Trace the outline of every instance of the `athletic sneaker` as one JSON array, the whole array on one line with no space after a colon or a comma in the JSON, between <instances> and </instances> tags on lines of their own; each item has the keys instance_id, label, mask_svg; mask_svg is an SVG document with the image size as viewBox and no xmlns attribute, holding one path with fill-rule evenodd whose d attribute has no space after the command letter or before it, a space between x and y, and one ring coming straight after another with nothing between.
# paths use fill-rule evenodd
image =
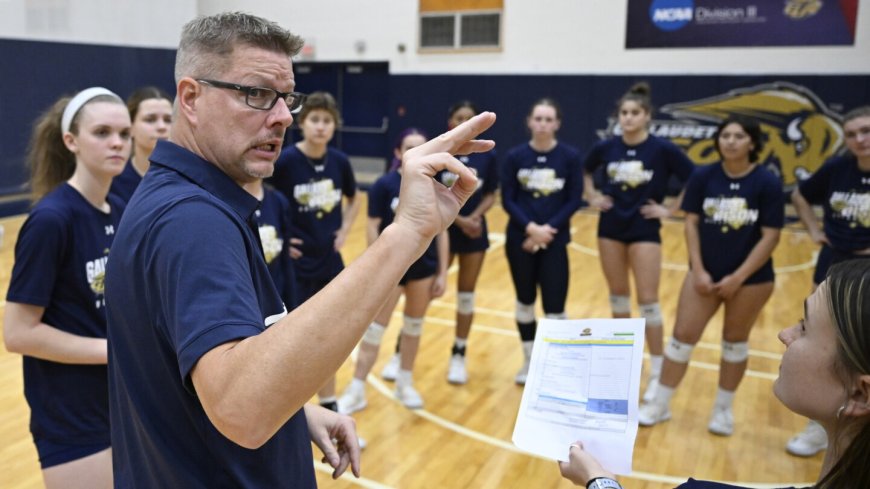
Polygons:
<instances>
[{"instance_id":1,"label":"athletic sneaker","mask_svg":"<svg viewBox=\"0 0 870 489\"><path fill-rule=\"evenodd\" d=\"M810 420L805 429L801 432L791 438L786 445L786 451L793 455L804 457L809 457L827 449L828 443L827 435L823 427L815 421Z\"/></svg>"},{"instance_id":2,"label":"athletic sneaker","mask_svg":"<svg viewBox=\"0 0 870 489\"><path fill-rule=\"evenodd\" d=\"M360 448L360 450L364 450L367 446L367 442L363 437L359 436L358 439L358 444Z\"/></svg>"},{"instance_id":3,"label":"athletic sneaker","mask_svg":"<svg viewBox=\"0 0 870 489\"><path fill-rule=\"evenodd\" d=\"M463 355L453 354L450 359L447 377L448 382L452 384L465 384L467 381L467 372L465 362L465 358Z\"/></svg>"},{"instance_id":4,"label":"athletic sneaker","mask_svg":"<svg viewBox=\"0 0 870 489\"><path fill-rule=\"evenodd\" d=\"M641 405L638 410L638 423L642 426L651 426L669 420L671 417L671 413L667 404L653 402Z\"/></svg>"},{"instance_id":5,"label":"athletic sneaker","mask_svg":"<svg viewBox=\"0 0 870 489\"><path fill-rule=\"evenodd\" d=\"M525 385L528 375L530 362L527 357L524 361L523 365L516 375L515 378L515 383L519 385Z\"/></svg>"},{"instance_id":6,"label":"athletic sneaker","mask_svg":"<svg viewBox=\"0 0 870 489\"><path fill-rule=\"evenodd\" d=\"M645 403L649 403L654 402L658 386L658 376L650 376L646 389L642 397L642 401Z\"/></svg>"},{"instance_id":7,"label":"athletic sneaker","mask_svg":"<svg viewBox=\"0 0 870 489\"><path fill-rule=\"evenodd\" d=\"M423 399L413 386L411 383L405 384L397 383L395 394L396 398L406 407L410 409L418 409L423 407Z\"/></svg>"},{"instance_id":8,"label":"athletic sneaker","mask_svg":"<svg viewBox=\"0 0 870 489\"><path fill-rule=\"evenodd\" d=\"M391 381L395 381L397 377L401 362L400 358L400 354L397 353L392 356L388 362L383 368L381 372L381 376L384 380Z\"/></svg>"},{"instance_id":9,"label":"athletic sneaker","mask_svg":"<svg viewBox=\"0 0 870 489\"><path fill-rule=\"evenodd\" d=\"M734 426L734 419L731 407L714 406L708 425L708 429L711 433L722 436L730 436L733 434Z\"/></svg>"},{"instance_id":10,"label":"athletic sneaker","mask_svg":"<svg viewBox=\"0 0 870 489\"><path fill-rule=\"evenodd\" d=\"M367 407L367 402L364 390L356 390L350 387L349 386L337 401L339 413L348 415L362 410Z\"/></svg>"}]
</instances>

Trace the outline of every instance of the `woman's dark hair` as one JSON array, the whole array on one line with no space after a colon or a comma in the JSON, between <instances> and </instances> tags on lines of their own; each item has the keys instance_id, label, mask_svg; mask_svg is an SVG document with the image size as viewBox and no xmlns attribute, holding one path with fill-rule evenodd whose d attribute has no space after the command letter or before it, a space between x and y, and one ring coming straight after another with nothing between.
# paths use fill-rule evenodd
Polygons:
<instances>
[{"instance_id":1,"label":"woman's dark hair","mask_svg":"<svg viewBox=\"0 0 870 489\"><path fill-rule=\"evenodd\" d=\"M756 120L745 117L739 116L729 116L719 124L716 131L713 136L714 146L721 157L721 151L719 145L719 137L723 129L730 124L738 124L749 137L754 147L749 151L749 161L754 163L758 161L759 155L763 148L762 132L760 126Z\"/></svg>"},{"instance_id":2,"label":"woman's dark hair","mask_svg":"<svg viewBox=\"0 0 870 489\"><path fill-rule=\"evenodd\" d=\"M654 110L651 100L651 88L647 82L638 82L631 86L628 91L619 98L616 103L617 113L624 103L628 101L633 101L639 104L645 111L651 115Z\"/></svg>"},{"instance_id":3,"label":"woman's dark hair","mask_svg":"<svg viewBox=\"0 0 870 489\"><path fill-rule=\"evenodd\" d=\"M332 117L335 122L336 128L340 127L342 123L341 115L335 99L330 93L323 91L317 91L308 95L296 119L300 122L304 121L311 112L315 110L322 110L328 112Z\"/></svg>"},{"instance_id":4,"label":"woman's dark hair","mask_svg":"<svg viewBox=\"0 0 870 489\"><path fill-rule=\"evenodd\" d=\"M155 86L146 86L137 89L127 98L126 105L130 115L131 122L134 122L141 103L146 100L155 99L164 99L168 101L172 104L172 100L166 92Z\"/></svg>"},{"instance_id":5,"label":"woman's dark hair","mask_svg":"<svg viewBox=\"0 0 870 489\"><path fill-rule=\"evenodd\" d=\"M558 103L552 98L548 97L538 99L534 104L532 104L528 112L527 117L531 117L532 114L535 108L540 105L548 106L552 107L555 111L557 120L562 120L562 112L560 107Z\"/></svg>"},{"instance_id":6,"label":"woman's dark hair","mask_svg":"<svg viewBox=\"0 0 870 489\"><path fill-rule=\"evenodd\" d=\"M471 101L466 99L467 100L462 100L450 106L448 113L448 120L458 111L463 108L467 108L471 110L475 115L479 113L477 106Z\"/></svg>"},{"instance_id":7,"label":"woman's dark hair","mask_svg":"<svg viewBox=\"0 0 870 489\"><path fill-rule=\"evenodd\" d=\"M420 129L415 127L409 127L400 132L394 144L394 150L400 150L405 138L411 135L421 135L427 140L429 139L426 133ZM398 169L401 165L401 159L395 156L394 154L389 167L389 171Z\"/></svg>"},{"instance_id":8,"label":"woman's dark hair","mask_svg":"<svg viewBox=\"0 0 870 489\"><path fill-rule=\"evenodd\" d=\"M831 265L826 280L828 309L837 335L837 369L846 383L850 383L856 375L870 375L870 260L854 260ZM820 488L870 488L870 471L867 467L867 455L870 451L870 419L866 416L858 417L844 416L838 424L836 437L849 436L853 441L838 455L838 459L833 467L815 487Z\"/></svg>"}]
</instances>

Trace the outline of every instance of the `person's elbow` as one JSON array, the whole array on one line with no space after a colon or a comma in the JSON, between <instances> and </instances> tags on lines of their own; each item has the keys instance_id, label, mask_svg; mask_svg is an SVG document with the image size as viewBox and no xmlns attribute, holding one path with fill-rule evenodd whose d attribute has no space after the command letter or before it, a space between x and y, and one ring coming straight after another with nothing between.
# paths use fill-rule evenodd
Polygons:
<instances>
[{"instance_id":1,"label":"person's elbow","mask_svg":"<svg viewBox=\"0 0 870 489\"><path fill-rule=\"evenodd\" d=\"M250 407L241 406L230 400L221 400L210 408L204 408L213 426L225 437L234 443L244 448L254 450L258 449L270 440L277 430L270 427L257 410Z\"/></svg>"}]
</instances>

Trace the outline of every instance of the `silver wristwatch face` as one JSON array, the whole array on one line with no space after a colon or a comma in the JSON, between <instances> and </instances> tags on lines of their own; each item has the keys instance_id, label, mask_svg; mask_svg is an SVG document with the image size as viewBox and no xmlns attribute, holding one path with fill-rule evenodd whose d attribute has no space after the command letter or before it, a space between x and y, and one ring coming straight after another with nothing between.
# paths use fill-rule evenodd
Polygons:
<instances>
[{"instance_id":1,"label":"silver wristwatch face","mask_svg":"<svg viewBox=\"0 0 870 489\"><path fill-rule=\"evenodd\" d=\"M621 485L615 480L607 478L598 478L592 482L588 489L623 489Z\"/></svg>"}]
</instances>

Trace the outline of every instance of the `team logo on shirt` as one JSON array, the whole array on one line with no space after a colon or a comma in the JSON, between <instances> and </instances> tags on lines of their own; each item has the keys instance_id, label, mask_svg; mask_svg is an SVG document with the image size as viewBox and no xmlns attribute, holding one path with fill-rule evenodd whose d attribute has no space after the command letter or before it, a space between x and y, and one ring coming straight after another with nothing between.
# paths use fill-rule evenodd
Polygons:
<instances>
[{"instance_id":1,"label":"team logo on shirt","mask_svg":"<svg viewBox=\"0 0 870 489\"><path fill-rule=\"evenodd\" d=\"M627 161L619 161L607 163L607 174L611 182L622 185L623 192L629 188L635 188L652 180L655 171L649 169L645 169L642 161L638 160L631 160Z\"/></svg>"},{"instance_id":2,"label":"team logo on shirt","mask_svg":"<svg viewBox=\"0 0 870 489\"><path fill-rule=\"evenodd\" d=\"M781 175L785 189L791 189L819 168L824 161L837 154L845 141L841 124L842 116L833 111L814 93L805 87L787 82L775 82L733 90L707 98L666 104L660 111L671 116L672 120L660 119L650 121L650 134L667 139L685 150L690 159L701 166L720 160L712 139L718 124L729 116L738 115L753 117L760 123L765 143L758 160L776 174ZM622 133L615 119L609 119L608 129L597 131L601 139Z\"/></svg>"},{"instance_id":3,"label":"team logo on shirt","mask_svg":"<svg viewBox=\"0 0 870 489\"><path fill-rule=\"evenodd\" d=\"M855 228L859 226L866 228L870 227L870 193L848 192L838 192L832 194L829 201L831 209L836 213L836 217L850 221L850 227Z\"/></svg>"},{"instance_id":4,"label":"team logo on shirt","mask_svg":"<svg viewBox=\"0 0 870 489\"><path fill-rule=\"evenodd\" d=\"M283 246L283 239L280 238L275 227L271 225L261 225L259 228L259 234L263 250L266 263L269 264L282 252Z\"/></svg>"},{"instance_id":5,"label":"team logo on shirt","mask_svg":"<svg viewBox=\"0 0 870 489\"><path fill-rule=\"evenodd\" d=\"M556 171L551 168L523 168L518 171L517 178L523 189L532 193L535 198L548 195L563 190L565 183L565 179L557 177Z\"/></svg>"},{"instance_id":6,"label":"team logo on shirt","mask_svg":"<svg viewBox=\"0 0 870 489\"><path fill-rule=\"evenodd\" d=\"M104 295L105 287L104 282L106 265L108 256L105 256L86 262L85 267L86 278L90 288L95 295L100 296ZM102 299L97 299L96 306L99 309L104 303ZM107 249L104 253L108 253Z\"/></svg>"},{"instance_id":7,"label":"team logo on shirt","mask_svg":"<svg viewBox=\"0 0 870 489\"><path fill-rule=\"evenodd\" d=\"M294 198L300 207L299 212L315 212L318 219L331 212L340 204L342 196L341 190L334 187L334 182L330 179L323 179L323 180L295 185L293 192Z\"/></svg>"},{"instance_id":8,"label":"team logo on shirt","mask_svg":"<svg viewBox=\"0 0 870 489\"><path fill-rule=\"evenodd\" d=\"M819 12L823 5L822 0L786 0L784 9L783 11L785 15L793 19L803 19L814 16Z\"/></svg>"},{"instance_id":9,"label":"team logo on shirt","mask_svg":"<svg viewBox=\"0 0 870 489\"><path fill-rule=\"evenodd\" d=\"M455 184L458 179L458 175L451 172L446 171L441 174L440 182L447 187L451 187ZM480 178L475 168L469 168L474 175L479 177L478 178L475 190L476 193L483 186L484 180L483 178Z\"/></svg>"},{"instance_id":10,"label":"team logo on shirt","mask_svg":"<svg viewBox=\"0 0 870 489\"><path fill-rule=\"evenodd\" d=\"M705 222L715 224L722 224L721 232L726 233L731 229L736 231L745 226L755 224L759 217L759 210L749 208L746 199L742 197L706 197L703 203L703 209L705 216Z\"/></svg>"}]
</instances>

